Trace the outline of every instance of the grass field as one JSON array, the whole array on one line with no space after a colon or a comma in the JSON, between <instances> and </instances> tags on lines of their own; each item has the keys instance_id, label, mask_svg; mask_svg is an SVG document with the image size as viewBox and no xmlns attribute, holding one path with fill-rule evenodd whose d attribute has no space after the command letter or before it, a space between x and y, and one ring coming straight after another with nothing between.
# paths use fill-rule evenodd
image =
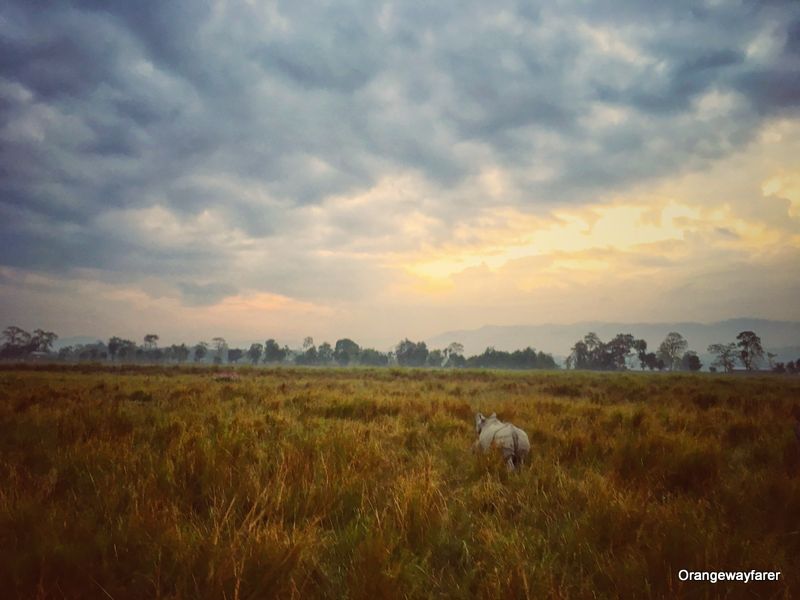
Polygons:
<instances>
[{"instance_id":1,"label":"grass field","mask_svg":"<svg viewBox=\"0 0 800 600\"><path fill-rule=\"evenodd\" d=\"M800 597L800 447L791 428L791 408L800 398L800 378L638 374L454 372L387 369L239 369L239 381L217 382L209 370L139 369L118 370L0 370L0 587L5 598L427 598L529 598ZM532 446L531 463L520 473L508 473L498 457L471 455L474 411L494 412L528 431ZM777 583L681 583L677 576L681 570L781 570Z\"/></svg>"}]
</instances>

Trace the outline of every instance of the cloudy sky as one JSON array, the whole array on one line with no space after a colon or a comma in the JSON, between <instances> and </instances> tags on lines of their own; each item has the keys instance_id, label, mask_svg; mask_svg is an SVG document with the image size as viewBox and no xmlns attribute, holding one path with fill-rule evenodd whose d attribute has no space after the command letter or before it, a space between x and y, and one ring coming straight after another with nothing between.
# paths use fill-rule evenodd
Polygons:
<instances>
[{"instance_id":1,"label":"cloudy sky","mask_svg":"<svg viewBox=\"0 0 800 600\"><path fill-rule=\"evenodd\" d=\"M0 5L0 310L7 324L54 329L63 336L160 333L163 340L193 342L220 334L234 340L349 337L383 347L404 336L424 338L449 329L542 322L713 320L741 316L800 320L800 3L755 1L671 2L401 2L121 1L51 2L7 0Z\"/></svg>"}]
</instances>

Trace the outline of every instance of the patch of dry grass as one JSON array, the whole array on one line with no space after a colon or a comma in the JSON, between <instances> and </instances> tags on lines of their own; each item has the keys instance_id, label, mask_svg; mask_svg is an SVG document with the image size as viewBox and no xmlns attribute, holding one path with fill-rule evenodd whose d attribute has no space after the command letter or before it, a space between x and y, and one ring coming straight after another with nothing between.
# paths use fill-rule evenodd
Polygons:
<instances>
[{"instance_id":1,"label":"patch of dry grass","mask_svg":"<svg viewBox=\"0 0 800 600\"><path fill-rule=\"evenodd\" d=\"M554 598L676 597L790 597L800 592L800 450L789 425L791 405L800 395L800 383L794 378L568 373L437 372L394 369L238 369L239 379L215 382L209 369L140 369L106 370L0 371L0 587L9 597L218 598L304 597L379 598L453 597ZM531 465L519 474L508 474L498 457L471 455L473 413L494 411L528 431L533 448ZM680 569L781 570L781 581L771 584L688 584L677 581Z\"/></svg>"}]
</instances>

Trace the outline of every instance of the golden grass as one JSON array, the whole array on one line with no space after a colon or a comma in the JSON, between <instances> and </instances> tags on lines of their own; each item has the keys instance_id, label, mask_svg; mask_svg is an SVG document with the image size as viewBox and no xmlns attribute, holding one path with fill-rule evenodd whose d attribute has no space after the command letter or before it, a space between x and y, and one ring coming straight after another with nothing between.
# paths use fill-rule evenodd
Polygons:
<instances>
[{"instance_id":1,"label":"golden grass","mask_svg":"<svg viewBox=\"0 0 800 600\"><path fill-rule=\"evenodd\" d=\"M215 382L209 369L0 371L0 587L4 596L26 598L270 598L549 598L800 597L800 447L791 429L790 408L800 396L800 380L790 377L632 374L453 372L388 369L239 369L239 381ZM497 456L472 456L473 416L476 410L493 412L527 430L532 444L531 464L519 474L509 474ZM681 583L677 573L681 570L779 570L782 580L772 584Z\"/></svg>"}]
</instances>

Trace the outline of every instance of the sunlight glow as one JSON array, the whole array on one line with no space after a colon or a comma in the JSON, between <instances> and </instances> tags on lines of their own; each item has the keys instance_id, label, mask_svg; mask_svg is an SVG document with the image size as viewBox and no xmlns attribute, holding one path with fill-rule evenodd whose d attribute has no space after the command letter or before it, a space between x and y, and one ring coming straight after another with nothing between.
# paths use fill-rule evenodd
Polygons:
<instances>
[{"instance_id":1,"label":"sunlight glow","mask_svg":"<svg viewBox=\"0 0 800 600\"><path fill-rule=\"evenodd\" d=\"M496 269L515 259L561 252L574 252L597 248L608 248L627 250L638 245L681 238L684 229L680 224L682 220L699 218L699 211L690 207L671 202L661 208L655 221L650 214L652 210L649 205L613 205L573 211L563 210L554 213L555 220L546 226L537 225L537 220L521 214L517 215L519 222L531 221L531 228L519 243L506 244L501 236L492 244L463 251L455 250L432 259L421 258L405 266L408 272L427 279L444 279L469 268L484 265L492 269ZM568 263L572 269L581 264L597 266L598 260L573 260Z\"/></svg>"}]
</instances>

